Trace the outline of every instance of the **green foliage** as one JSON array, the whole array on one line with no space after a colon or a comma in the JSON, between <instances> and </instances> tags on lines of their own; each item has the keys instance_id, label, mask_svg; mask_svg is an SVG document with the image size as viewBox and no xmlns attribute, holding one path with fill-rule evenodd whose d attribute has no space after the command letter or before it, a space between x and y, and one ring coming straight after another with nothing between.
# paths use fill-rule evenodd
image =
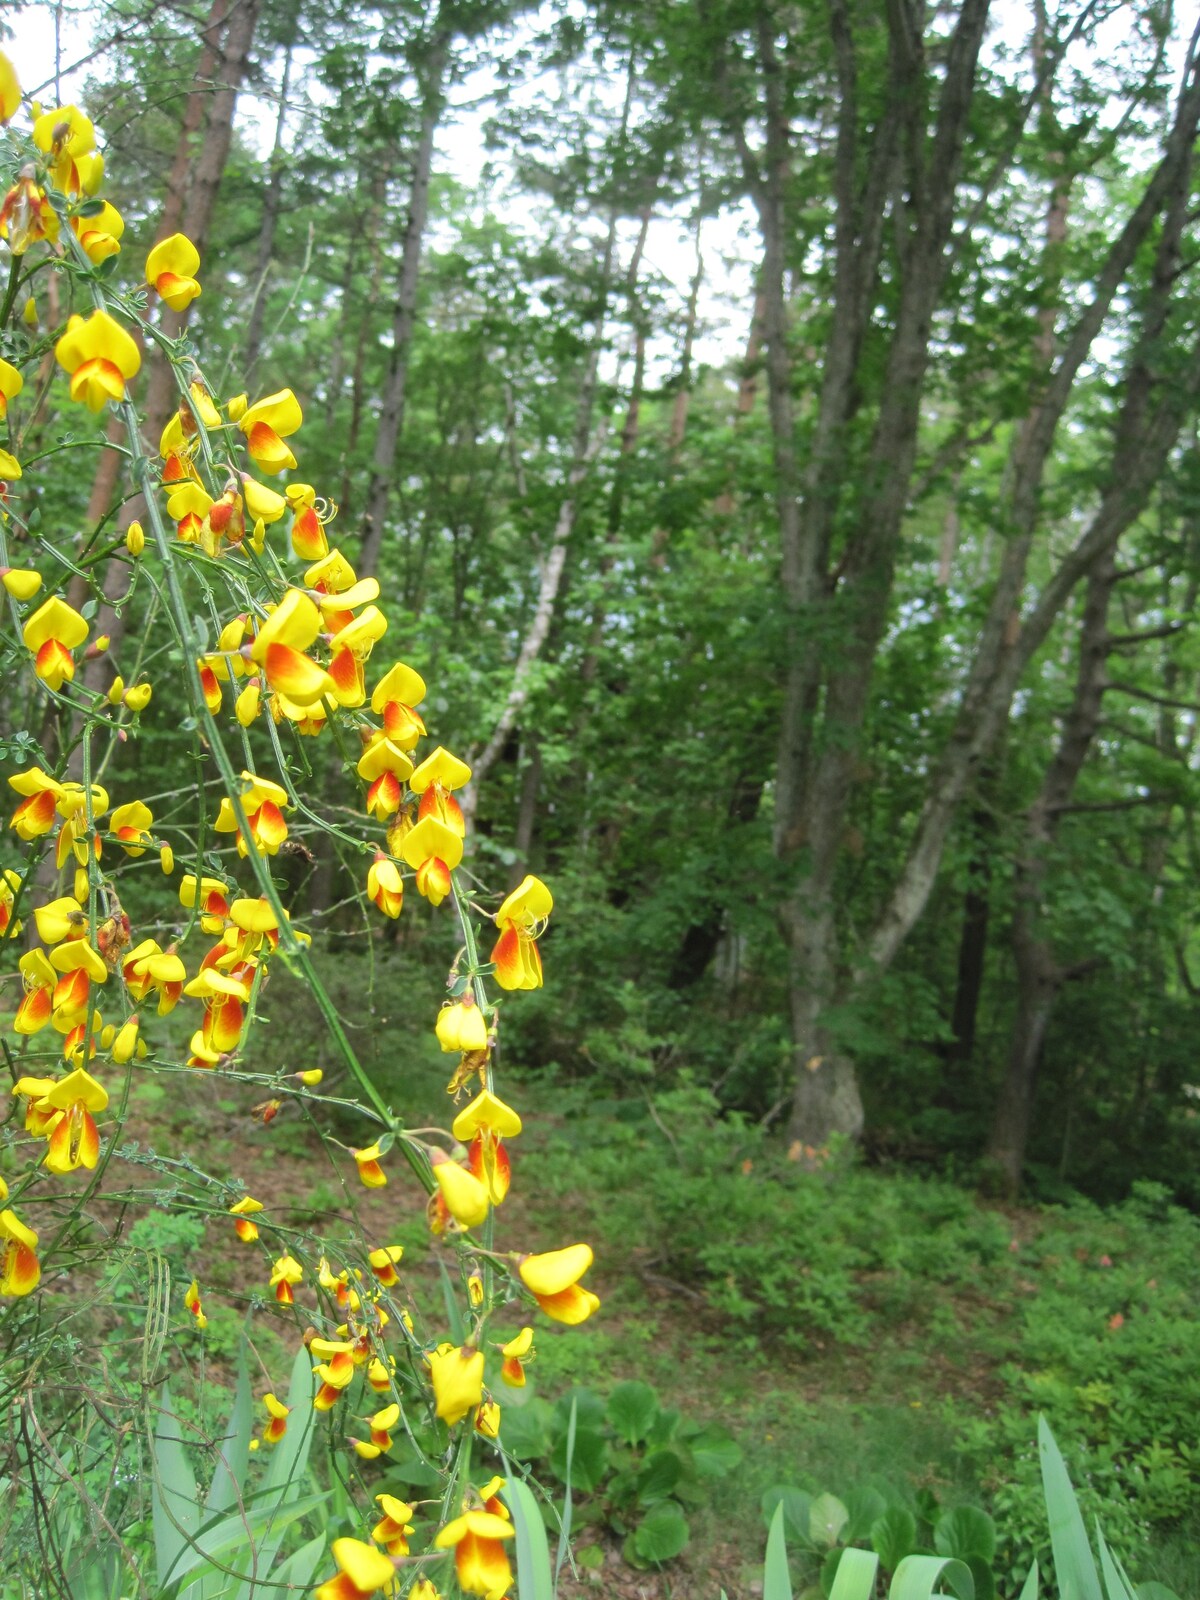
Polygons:
<instances>
[{"instance_id":1,"label":"green foliage","mask_svg":"<svg viewBox=\"0 0 1200 1600\"><path fill-rule=\"evenodd\" d=\"M678 1409L663 1406L652 1386L638 1379L614 1385L606 1401L587 1388L576 1388L553 1405L536 1396L504 1410L500 1441L507 1453L561 1484L567 1492L572 1522L576 1529L608 1530L623 1539L623 1557L634 1567L658 1566L679 1556L689 1541L688 1511L707 1506L720 1492L719 1483L738 1467L743 1453L726 1428L714 1423L702 1424L685 1419ZM587 1532L577 1533L580 1545L587 1549Z\"/></svg>"}]
</instances>

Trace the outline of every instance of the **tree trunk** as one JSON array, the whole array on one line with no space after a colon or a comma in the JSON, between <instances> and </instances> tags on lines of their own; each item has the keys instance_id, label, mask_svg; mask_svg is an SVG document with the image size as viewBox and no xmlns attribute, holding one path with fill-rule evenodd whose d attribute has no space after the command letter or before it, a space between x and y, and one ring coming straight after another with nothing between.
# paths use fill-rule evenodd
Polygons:
<instances>
[{"instance_id":1,"label":"tree trunk","mask_svg":"<svg viewBox=\"0 0 1200 1600\"><path fill-rule=\"evenodd\" d=\"M253 386L253 377L260 353L267 302L267 288L282 197L284 168L283 152L292 59L293 44L290 38L286 47L281 77L279 105L274 140L269 163L269 176L264 198L255 271L255 289L247 325L244 369L242 376L247 390Z\"/></svg>"},{"instance_id":2,"label":"tree trunk","mask_svg":"<svg viewBox=\"0 0 1200 1600\"><path fill-rule=\"evenodd\" d=\"M1089 577L1079 641L1079 663L1072 701L1055 751L1029 815L1025 843L1017 862L1012 937L1018 983L1015 1017L1006 1074L989 1139L986 1160L1011 1198L1018 1191L1025 1157L1038 1064L1059 988L1069 973L1057 961L1043 922L1048 854L1101 720L1109 646L1108 609L1115 577L1115 549L1111 547L1099 557Z\"/></svg>"},{"instance_id":3,"label":"tree trunk","mask_svg":"<svg viewBox=\"0 0 1200 1600\"><path fill-rule=\"evenodd\" d=\"M423 237L428 214L428 203L434 139L442 107L443 80L449 49L449 35L443 31L436 38L428 62L423 97L421 129L414 160L411 191L392 326L392 353L372 459L372 470L357 567L360 576L372 576L377 570L387 515L398 441L402 431Z\"/></svg>"}]
</instances>

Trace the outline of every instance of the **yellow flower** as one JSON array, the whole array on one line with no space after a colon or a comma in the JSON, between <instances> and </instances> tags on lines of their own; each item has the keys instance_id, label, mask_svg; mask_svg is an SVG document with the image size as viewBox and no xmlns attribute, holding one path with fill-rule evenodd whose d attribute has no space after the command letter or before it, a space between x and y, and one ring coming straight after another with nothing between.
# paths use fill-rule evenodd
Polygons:
<instances>
[{"instance_id":1,"label":"yellow flower","mask_svg":"<svg viewBox=\"0 0 1200 1600\"><path fill-rule=\"evenodd\" d=\"M124 231L124 221L119 212L108 201L104 201L98 213L85 217L71 217L71 226L89 260L96 264L120 251L120 240Z\"/></svg>"},{"instance_id":2,"label":"yellow flower","mask_svg":"<svg viewBox=\"0 0 1200 1600\"><path fill-rule=\"evenodd\" d=\"M497 1096L485 1089L472 1101L458 1113L452 1126L454 1137L463 1144L469 1143L472 1138L483 1129L504 1137L516 1137L522 1130L522 1123L518 1114Z\"/></svg>"},{"instance_id":3,"label":"yellow flower","mask_svg":"<svg viewBox=\"0 0 1200 1600\"><path fill-rule=\"evenodd\" d=\"M34 669L37 676L53 691L60 689L64 681L73 680L76 663L71 652L87 639L88 624L80 614L57 596L51 596L25 623L22 635L25 646L34 653Z\"/></svg>"},{"instance_id":4,"label":"yellow flower","mask_svg":"<svg viewBox=\"0 0 1200 1600\"><path fill-rule=\"evenodd\" d=\"M399 1281L396 1266L405 1252L402 1245L391 1245L370 1251L368 1259L374 1275L384 1287L394 1287Z\"/></svg>"},{"instance_id":5,"label":"yellow flower","mask_svg":"<svg viewBox=\"0 0 1200 1600\"><path fill-rule=\"evenodd\" d=\"M144 531L140 522L135 520L130 523L125 535L125 542L128 553L135 558L143 553L145 546L145 538Z\"/></svg>"},{"instance_id":6,"label":"yellow flower","mask_svg":"<svg viewBox=\"0 0 1200 1600\"><path fill-rule=\"evenodd\" d=\"M488 1189L477 1177L440 1152L433 1152L433 1170L441 1198L448 1212L461 1227L468 1228L481 1225L486 1219L490 1205Z\"/></svg>"},{"instance_id":7,"label":"yellow flower","mask_svg":"<svg viewBox=\"0 0 1200 1600\"><path fill-rule=\"evenodd\" d=\"M51 157L50 170L54 185L65 193L74 194L83 192L96 176L94 163L82 161L95 149L95 134L92 122L74 104L44 112L35 119L33 126L33 140L38 149Z\"/></svg>"},{"instance_id":8,"label":"yellow flower","mask_svg":"<svg viewBox=\"0 0 1200 1600\"><path fill-rule=\"evenodd\" d=\"M593 1262L593 1252L588 1245L579 1243L554 1252L526 1256L520 1260L518 1270L521 1280L534 1295L541 1309L554 1320L573 1325L585 1320L601 1305L598 1297L577 1283Z\"/></svg>"},{"instance_id":9,"label":"yellow flower","mask_svg":"<svg viewBox=\"0 0 1200 1600\"><path fill-rule=\"evenodd\" d=\"M475 1431L485 1438L494 1440L498 1437L501 1418L501 1409L495 1401L486 1400L477 1408L473 1424Z\"/></svg>"},{"instance_id":10,"label":"yellow flower","mask_svg":"<svg viewBox=\"0 0 1200 1600\"><path fill-rule=\"evenodd\" d=\"M438 1549L454 1549L457 1582L464 1593L479 1596L484 1600L502 1600L514 1581L504 1542L514 1537L514 1531L506 1511L493 1495L485 1500L485 1509L469 1509L439 1531L434 1542Z\"/></svg>"},{"instance_id":11,"label":"yellow flower","mask_svg":"<svg viewBox=\"0 0 1200 1600\"><path fill-rule=\"evenodd\" d=\"M98 413L108 401L119 402L125 398L125 383L139 371L141 360L137 345L129 334L104 311L96 309L86 321L76 314L70 318L67 329L54 347L58 363L71 375L70 391L72 399L86 404L91 411Z\"/></svg>"},{"instance_id":12,"label":"yellow flower","mask_svg":"<svg viewBox=\"0 0 1200 1600\"><path fill-rule=\"evenodd\" d=\"M303 1266L287 1253L275 1260L268 1286L274 1288L277 1302L283 1305L290 1305L294 1303L293 1286L303 1280Z\"/></svg>"},{"instance_id":13,"label":"yellow flower","mask_svg":"<svg viewBox=\"0 0 1200 1600\"><path fill-rule=\"evenodd\" d=\"M263 1210L263 1204L247 1194L228 1208L229 1212L235 1219L235 1231L239 1239L245 1243L251 1243L259 1237L258 1227L249 1217Z\"/></svg>"},{"instance_id":14,"label":"yellow flower","mask_svg":"<svg viewBox=\"0 0 1200 1600\"><path fill-rule=\"evenodd\" d=\"M200 258L195 246L184 234L176 233L155 245L150 252L146 264L146 279L171 309L181 313L201 292L201 288L194 276L200 266Z\"/></svg>"},{"instance_id":15,"label":"yellow flower","mask_svg":"<svg viewBox=\"0 0 1200 1600\"><path fill-rule=\"evenodd\" d=\"M0 51L0 123L7 123L15 114L21 102L21 90L13 65L7 56Z\"/></svg>"},{"instance_id":16,"label":"yellow flower","mask_svg":"<svg viewBox=\"0 0 1200 1600\"><path fill-rule=\"evenodd\" d=\"M95 1168L99 1153L99 1135L92 1113L105 1110L109 1098L103 1087L82 1068L77 1068L53 1087L41 1100L38 1109L54 1109L64 1113L50 1134L44 1164L49 1171L63 1176L82 1166L90 1170ZM81 945L84 941L70 941Z\"/></svg>"},{"instance_id":17,"label":"yellow flower","mask_svg":"<svg viewBox=\"0 0 1200 1600\"><path fill-rule=\"evenodd\" d=\"M527 875L519 886L505 900L496 914L496 922L501 934L491 953L496 983L508 990L527 990L541 987L543 982L542 965L536 941L553 907L553 899L545 884L532 875Z\"/></svg>"},{"instance_id":18,"label":"yellow flower","mask_svg":"<svg viewBox=\"0 0 1200 1600\"><path fill-rule=\"evenodd\" d=\"M197 1328L202 1332L207 1326L207 1318L202 1309L201 1298L198 1287L198 1281L194 1278L184 1296L185 1308L193 1315L196 1321Z\"/></svg>"},{"instance_id":19,"label":"yellow flower","mask_svg":"<svg viewBox=\"0 0 1200 1600\"><path fill-rule=\"evenodd\" d=\"M427 816L413 827L404 838L402 845L403 858L415 871L418 891L437 907L450 892L451 884L450 873L460 864L463 847L462 838L435 817Z\"/></svg>"},{"instance_id":20,"label":"yellow flower","mask_svg":"<svg viewBox=\"0 0 1200 1600\"><path fill-rule=\"evenodd\" d=\"M451 1426L455 1425L481 1402L485 1361L483 1352L470 1346L456 1347L446 1341L427 1357L436 1403L436 1415Z\"/></svg>"},{"instance_id":21,"label":"yellow flower","mask_svg":"<svg viewBox=\"0 0 1200 1600\"><path fill-rule=\"evenodd\" d=\"M42 577L36 570L30 569L0 568L0 580L8 594L19 601L28 602L41 589Z\"/></svg>"},{"instance_id":22,"label":"yellow flower","mask_svg":"<svg viewBox=\"0 0 1200 1600\"><path fill-rule=\"evenodd\" d=\"M383 1589L389 1593L398 1592L395 1567L390 1559L372 1545L350 1538L339 1538L331 1543L331 1553L338 1569L337 1577L318 1586L314 1593L314 1600L361 1600Z\"/></svg>"},{"instance_id":23,"label":"yellow flower","mask_svg":"<svg viewBox=\"0 0 1200 1600\"><path fill-rule=\"evenodd\" d=\"M23 377L19 370L6 361L0 359L0 420L6 415L8 401L20 393L24 385Z\"/></svg>"},{"instance_id":24,"label":"yellow flower","mask_svg":"<svg viewBox=\"0 0 1200 1600\"><path fill-rule=\"evenodd\" d=\"M472 992L468 988L459 1002L445 1004L439 1012L434 1028L443 1052L466 1052L486 1049L488 1041L487 1024L480 1009L475 1002Z\"/></svg>"},{"instance_id":25,"label":"yellow flower","mask_svg":"<svg viewBox=\"0 0 1200 1600\"><path fill-rule=\"evenodd\" d=\"M355 1149L351 1151L357 1165L359 1177L364 1186L374 1188L386 1186L387 1178L381 1167L379 1144L375 1143L363 1149Z\"/></svg>"},{"instance_id":26,"label":"yellow flower","mask_svg":"<svg viewBox=\"0 0 1200 1600\"><path fill-rule=\"evenodd\" d=\"M153 822L153 816L149 808L142 801L133 801L114 809L110 818L110 832L121 844L129 856L136 858L145 853L146 846L152 842L150 832Z\"/></svg>"},{"instance_id":27,"label":"yellow flower","mask_svg":"<svg viewBox=\"0 0 1200 1600\"><path fill-rule=\"evenodd\" d=\"M273 1393L268 1393L263 1398L263 1403L268 1413L269 1419L263 1433L264 1442L274 1445L285 1435L287 1426L287 1418L290 1413L290 1408L279 1401Z\"/></svg>"},{"instance_id":28,"label":"yellow flower","mask_svg":"<svg viewBox=\"0 0 1200 1600\"><path fill-rule=\"evenodd\" d=\"M524 1326L516 1337L501 1347L501 1353L504 1358L501 1370L501 1380L511 1387L524 1387L527 1382L523 1363L533 1359L532 1349L535 1330L530 1326Z\"/></svg>"},{"instance_id":29,"label":"yellow flower","mask_svg":"<svg viewBox=\"0 0 1200 1600\"><path fill-rule=\"evenodd\" d=\"M382 1513L381 1519L372 1530L372 1539L384 1546L389 1555L398 1557L408 1554L408 1536L414 1513L414 1507L388 1494L376 1494L375 1499Z\"/></svg>"},{"instance_id":30,"label":"yellow flower","mask_svg":"<svg viewBox=\"0 0 1200 1600\"><path fill-rule=\"evenodd\" d=\"M254 461L270 476L287 469L295 469L296 460L289 447L282 440L297 431L303 420L300 406L291 388L277 392L247 407L235 420L246 437L248 451ZM231 402L230 413L232 417L233 407Z\"/></svg>"},{"instance_id":31,"label":"yellow flower","mask_svg":"<svg viewBox=\"0 0 1200 1600\"><path fill-rule=\"evenodd\" d=\"M403 903L403 882L399 870L394 863L381 853L377 853L368 873L367 884L368 898L388 917L394 919L399 917Z\"/></svg>"},{"instance_id":32,"label":"yellow flower","mask_svg":"<svg viewBox=\"0 0 1200 1600\"><path fill-rule=\"evenodd\" d=\"M6 1209L0 1212L0 1296L16 1297L30 1294L40 1280L40 1267L36 1254L38 1236L36 1232L22 1223L12 1210Z\"/></svg>"}]
</instances>

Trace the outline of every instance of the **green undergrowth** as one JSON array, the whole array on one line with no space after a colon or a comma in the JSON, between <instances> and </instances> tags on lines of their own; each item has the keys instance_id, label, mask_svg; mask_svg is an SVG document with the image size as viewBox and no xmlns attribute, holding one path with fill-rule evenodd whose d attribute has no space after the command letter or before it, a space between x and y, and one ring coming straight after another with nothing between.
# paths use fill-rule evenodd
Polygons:
<instances>
[{"instance_id":1,"label":"green undergrowth","mask_svg":"<svg viewBox=\"0 0 1200 1600\"><path fill-rule=\"evenodd\" d=\"M1038 1413L1046 1415L1071 1465L1086 1518L1101 1515L1110 1542L1142 1579L1157 1579L1181 1594L1200 1593L1200 1456L1192 1423L1200 1411L1200 1223L1150 1183L1107 1210L1083 1201L1035 1209L1000 1209L955 1184L903 1170L869 1169L843 1149L812 1169L776 1135L720 1111L708 1092L686 1083L621 1101L517 1071L503 1059L501 1091L520 1108L526 1130L514 1146L514 1188L497 1222L505 1247L550 1248L564 1223L594 1247L602 1312L581 1330L540 1324L528 1390L508 1400L558 1402L575 1385L606 1397L615 1383L640 1379L693 1425L727 1428L744 1454L738 1469L713 1487L711 1504L687 1504L691 1540L681 1559L691 1594L705 1572L719 1571L729 1593L747 1592L761 1556L763 1498L774 1484L843 1497L880 1483L899 1495L933 1494L944 1508L975 1501L996 1519L998 1593L1016 1592L1032 1557L1047 1551L1035 1439ZM365 1061L413 1125L446 1121L446 1057L404 1023L409 958L402 943L375 953L373 994L363 994L369 969L357 954L336 966L335 995ZM167 1102L140 1106L144 1137L194 1126L253 1190L257 1171L279 1154L305 1174L293 1198L297 1219L335 1208L337 1175L319 1165L303 1118L280 1118L266 1130L230 1101L213 1121L221 1083L191 1075ZM395 1233L413 1273L434 1271L419 1204L405 1204L397 1176ZM325 1064L305 1052L307 998L285 980L274 983L265 1003L288 1016L298 1052L290 1068ZM207 1268L215 1292L229 1275L229 1244L207 1240L175 1273ZM234 1343L242 1318L221 1320L218 1292L205 1301L219 1345Z\"/></svg>"}]
</instances>

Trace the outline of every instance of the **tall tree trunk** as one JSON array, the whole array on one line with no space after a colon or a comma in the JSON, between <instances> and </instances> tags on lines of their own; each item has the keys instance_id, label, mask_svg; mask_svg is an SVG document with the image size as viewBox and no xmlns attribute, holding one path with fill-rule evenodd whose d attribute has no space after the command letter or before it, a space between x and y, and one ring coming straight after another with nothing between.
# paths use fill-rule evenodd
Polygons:
<instances>
[{"instance_id":1,"label":"tall tree trunk","mask_svg":"<svg viewBox=\"0 0 1200 1600\"><path fill-rule=\"evenodd\" d=\"M693 382L692 363L698 320L698 302L704 274L704 261L701 247L702 233L702 216L698 202L695 223L695 266L689 289L679 373L671 413L667 442L667 485L669 489L678 471L685 436ZM651 540L650 564L660 571L665 565L672 530L660 522L654 529Z\"/></svg>"},{"instance_id":2,"label":"tall tree trunk","mask_svg":"<svg viewBox=\"0 0 1200 1600\"><path fill-rule=\"evenodd\" d=\"M204 256L217 190L230 145L238 89L244 77L261 0L215 0L202 35L203 43L196 74L197 86L188 94L155 242L183 230ZM153 450L177 399L176 383L169 364L161 360L150 363L143 432ZM99 632L109 636L114 657L124 637L127 617L113 608L126 592L128 573L124 562L110 560L101 581L101 605L95 622ZM89 499L89 521L98 522L111 508L124 458L115 450L103 451ZM84 663L81 681L92 690L104 689L111 669L100 659ZM169 337L178 337L188 317L163 307L162 328ZM117 523L122 528L140 514L140 496L126 502ZM81 603L87 587L77 590L78 578L67 592L72 604ZM123 427L115 416L109 422L109 441L122 437Z\"/></svg>"},{"instance_id":3,"label":"tall tree trunk","mask_svg":"<svg viewBox=\"0 0 1200 1600\"><path fill-rule=\"evenodd\" d=\"M342 315L343 325L353 323L357 330L351 381L351 406L345 445L345 467L337 503L346 515L353 501L353 484L356 473L355 460L365 407L365 380L367 351L370 344L375 309L379 302L383 278L384 253L378 246L391 174L388 160L379 160L373 173L365 223L360 233L357 254L366 254L371 264L368 289L364 302L353 294L353 269L348 267L344 290Z\"/></svg>"},{"instance_id":4,"label":"tall tree trunk","mask_svg":"<svg viewBox=\"0 0 1200 1600\"><path fill-rule=\"evenodd\" d=\"M1030 812L1024 843L1015 868L1015 896L1011 935L1017 975L1016 1011L1005 1077L996 1109L986 1156L989 1167L998 1174L1008 1196L1017 1194L1028 1140L1036 1076L1042 1048L1059 989L1070 973L1058 963L1043 918L1049 852L1100 723L1110 642L1107 617L1115 575L1115 551L1111 546L1098 558L1089 576L1079 642L1079 662L1073 698L1058 744Z\"/></svg>"},{"instance_id":5,"label":"tall tree trunk","mask_svg":"<svg viewBox=\"0 0 1200 1600\"><path fill-rule=\"evenodd\" d=\"M251 388L260 353L267 302L267 282L270 271L282 198L285 163L283 153L294 42L290 38L286 46L279 93L279 105L265 193L255 269L255 289L247 326L243 379L247 388Z\"/></svg>"},{"instance_id":6,"label":"tall tree trunk","mask_svg":"<svg viewBox=\"0 0 1200 1600\"><path fill-rule=\"evenodd\" d=\"M392 352L374 449L358 565L360 576L371 576L377 571L394 472L396 453L403 422L423 237L428 215L428 203L434 139L442 108L443 83L451 35L443 31L436 36L426 67L420 133L414 159L410 199L392 327Z\"/></svg>"},{"instance_id":7,"label":"tall tree trunk","mask_svg":"<svg viewBox=\"0 0 1200 1600\"><path fill-rule=\"evenodd\" d=\"M626 276L626 291L634 333L634 367L621 434L618 458L610 492L605 545L599 562L598 575L600 592L595 605L589 631L589 640L580 668L581 679L588 684L594 682L600 658L606 612L606 591L614 563L614 548L620 536L625 495L632 462L636 452L645 375L647 331L645 314L638 297L638 276L652 214L651 203L642 210L641 224Z\"/></svg>"}]
</instances>

